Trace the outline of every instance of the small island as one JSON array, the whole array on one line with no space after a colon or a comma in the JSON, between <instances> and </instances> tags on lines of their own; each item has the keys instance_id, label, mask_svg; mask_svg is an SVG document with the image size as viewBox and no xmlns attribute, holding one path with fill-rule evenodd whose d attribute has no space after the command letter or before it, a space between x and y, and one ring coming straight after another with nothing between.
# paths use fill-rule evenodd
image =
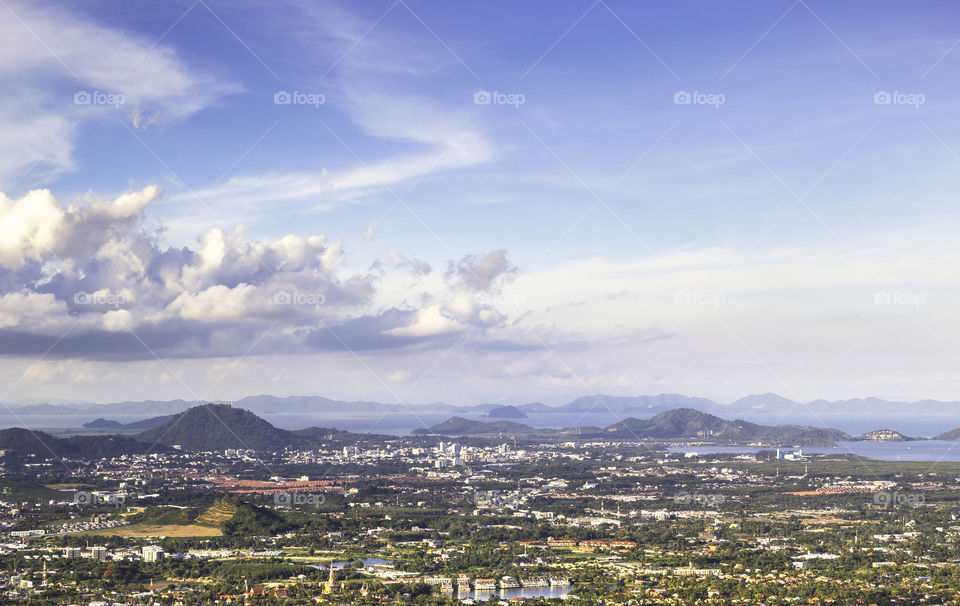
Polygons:
<instances>
[{"instance_id":1,"label":"small island","mask_svg":"<svg viewBox=\"0 0 960 606\"><path fill-rule=\"evenodd\" d=\"M897 442L898 441L913 441L924 438L919 438L906 436L897 431L889 429L878 429L864 434L856 438L855 441Z\"/></svg>"},{"instance_id":2,"label":"small island","mask_svg":"<svg viewBox=\"0 0 960 606\"><path fill-rule=\"evenodd\" d=\"M487 415L489 418L512 419L527 418L527 415L521 410L511 405L504 406L499 406L490 410Z\"/></svg>"}]
</instances>

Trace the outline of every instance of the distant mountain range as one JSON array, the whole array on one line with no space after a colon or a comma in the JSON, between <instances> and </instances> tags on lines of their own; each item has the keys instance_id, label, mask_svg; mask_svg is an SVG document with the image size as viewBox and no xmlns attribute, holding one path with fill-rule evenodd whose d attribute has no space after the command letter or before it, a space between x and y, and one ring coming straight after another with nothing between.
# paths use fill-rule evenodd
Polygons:
<instances>
[{"instance_id":1,"label":"distant mountain range","mask_svg":"<svg viewBox=\"0 0 960 606\"><path fill-rule=\"evenodd\" d=\"M0 449L16 451L20 455L56 456L74 458L94 458L127 454L170 451L175 445L186 451L219 451L232 448L276 452L288 448L315 448L322 444L353 444L362 435L335 429L314 427L292 431L278 428L250 411L225 404L207 404L192 407L180 413L142 421L135 425L149 428L138 433L60 436L21 428L0 429ZM456 416L430 427L413 430L416 435L478 436L513 435L566 438L577 436L588 438L641 439L673 440L686 439L724 443L761 443L765 445L814 445L846 440L868 440L887 441L913 439L889 429L876 430L855 438L837 429L799 425L762 425L738 419L729 420L691 408L677 408L642 419L631 417L605 427L570 427L562 429L537 428L510 420L482 421ZM960 428L940 434L936 439L960 441ZM101 418L95 425L104 429L113 428L113 422ZM129 430L131 424L119 424L120 428Z\"/></svg>"},{"instance_id":2,"label":"distant mountain range","mask_svg":"<svg viewBox=\"0 0 960 606\"><path fill-rule=\"evenodd\" d=\"M468 406L459 406L438 402L427 405L431 411L456 415L473 414L490 416L494 418L527 418L544 413L611 413L621 415L648 416L678 408L688 408L726 417L757 413L776 413L791 412L797 415L863 414L882 415L910 414L923 415L960 414L960 401L921 400L912 402L865 398L832 401L818 400L802 403L771 393L746 396L729 404L721 404L709 399L675 394L628 396L597 395L580 397L561 405L549 406L539 402L515 405L491 403ZM248 410L257 414L310 413L380 414L395 409L397 405L366 401L343 401L317 396L297 396L281 397L257 394L232 402L234 407ZM16 415L68 415L87 414L92 417L173 415L204 403L199 401L175 400L164 401L147 400L100 404L76 404L72 403L8 405Z\"/></svg>"}]
</instances>

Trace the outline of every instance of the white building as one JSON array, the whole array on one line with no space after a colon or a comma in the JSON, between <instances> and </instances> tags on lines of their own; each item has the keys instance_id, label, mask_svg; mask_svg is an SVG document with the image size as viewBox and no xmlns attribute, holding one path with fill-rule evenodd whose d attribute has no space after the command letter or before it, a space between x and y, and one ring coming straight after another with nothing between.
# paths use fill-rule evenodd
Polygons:
<instances>
[{"instance_id":1,"label":"white building","mask_svg":"<svg viewBox=\"0 0 960 606\"><path fill-rule=\"evenodd\" d=\"M165 553L162 547L154 545L147 545L142 548L142 556L144 561L149 562L155 562L163 560Z\"/></svg>"}]
</instances>

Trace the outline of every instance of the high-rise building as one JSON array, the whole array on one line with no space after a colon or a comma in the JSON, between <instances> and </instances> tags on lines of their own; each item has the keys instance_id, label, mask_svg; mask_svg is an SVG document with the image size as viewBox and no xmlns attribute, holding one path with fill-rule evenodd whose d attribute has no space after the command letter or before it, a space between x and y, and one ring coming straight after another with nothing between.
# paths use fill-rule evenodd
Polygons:
<instances>
[{"instance_id":1,"label":"high-rise building","mask_svg":"<svg viewBox=\"0 0 960 606\"><path fill-rule=\"evenodd\" d=\"M162 547L154 545L147 545L142 548L142 557L145 562L156 562L164 559L165 553Z\"/></svg>"},{"instance_id":2,"label":"high-rise building","mask_svg":"<svg viewBox=\"0 0 960 606\"><path fill-rule=\"evenodd\" d=\"M102 546L95 546L91 548L91 555L93 559L98 560L106 560L108 552L107 548Z\"/></svg>"}]
</instances>

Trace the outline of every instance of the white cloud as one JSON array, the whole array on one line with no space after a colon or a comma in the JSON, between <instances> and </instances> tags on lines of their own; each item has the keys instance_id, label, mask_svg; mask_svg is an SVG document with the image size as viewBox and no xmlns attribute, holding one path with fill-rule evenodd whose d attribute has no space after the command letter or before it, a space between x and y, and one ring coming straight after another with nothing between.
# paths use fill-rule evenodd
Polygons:
<instances>
[{"instance_id":1,"label":"white cloud","mask_svg":"<svg viewBox=\"0 0 960 606\"><path fill-rule=\"evenodd\" d=\"M0 298L0 328L9 328L23 326L29 326L36 327L49 325L66 316L67 308L65 303L57 300L53 295L36 293L22 290L3 294Z\"/></svg>"},{"instance_id":2,"label":"white cloud","mask_svg":"<svg viewBox=\"0 0 960 606\"><path fill-rule=\"evenodd\" d=\"M73 151L83 123L114 118L117 113L137 128L161 121L182 120L215 103L224 96L239 91L237 86L215 76L190 69L170 47L130 33L98 24L60 5L47 5L15 1L5 3L0 13L0 74L7 90L18 94L6 94L0 105L0 188L7 189L14 185L43 183L54 174L74 169ZM122 96L122 104L74 104L74 94L82 92Z\"/></svg>"},{"instance_id":3,"label":"white cloud","mask_svg":"<svg viewBox=\"0 0 960 606\"><path fill-rule=\"evenodd\" d=\"M149 205L163 195L154 185L107 200L89 196L76 205L64 206L48 190L35 190L17 199L0 195L0 327L0 353L11 354L55 350L57 355L80 358L215 357L261 344L265 352L308 353L315 350L388 349L436 339L475 327L481 334L504 324L507 318L488 303L469 296L456 296L440 280L440 293L426 288L408 301L391 301L379 295L385 284L428 274L428 264L391 252L364 273L351 273L341 267L345 254L341 245L318 234L306 237L291 235L264 242L247 239L241 226L232 233L215 226L201 236L194 247L160 248L157 236L163 225L148 228L143 221ZM330 325L343 332L343 337L331 338ZM438 295L444 302L428 301Z\"/></svg>"},{"instance_id":4,"label":"white cloud","mask_svg":"<svg viewBox=\"0 0 960 606\"><path fill-rule=\"evenodd\" d=\"M430 90L432 79L445 69L463 71L463 66L438 42L393 28L386 19L365 35L366 24L332 2L319 7L309 3L297 4L296 19L274 25L286 33L286 42L294 46L298 64L290 68L303 70L302 80L313 83L318 72L323 73L327 101L323 110L344 112L362 134L385 142L383 149L392 149L387 157L340 148L325 161L347 163L314 171L290 171L274 170L236 175L217 185L176 194L172 199L178 202L201 202L210 209L242 209L250 221L266 219L257 210L272 203L297 201L310 210L324 210L352 203L371 195L401 196L403 189L395 186L437 173L476 166L494 159L495 148L478 126L473 103L453 103L421 91ZM338 128L335 137L352 139L344 129ZM323 153L331 152L317 149L315 153L324 161ZM407 10L401 5L395 8L401 12Z\"/></svg>"}]
</instances>

